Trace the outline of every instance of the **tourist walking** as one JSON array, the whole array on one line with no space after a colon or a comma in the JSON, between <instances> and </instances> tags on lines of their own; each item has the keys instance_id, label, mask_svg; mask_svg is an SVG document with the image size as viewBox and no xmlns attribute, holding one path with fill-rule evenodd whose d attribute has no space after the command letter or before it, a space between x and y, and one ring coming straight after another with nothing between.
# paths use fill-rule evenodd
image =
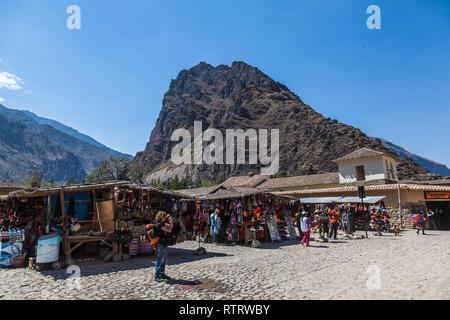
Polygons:
<instances>
[{"instance_id":1,"label":"tourist walking","mask_svg":"<svg viewBox=\"0 0 450 320\"><path fill-rule=\"evenodd\" d=\"M322 238L324 238L328 236L329 230L329 218L326 212L322 210L320 218L321 226L321 234Z\"/></svg>"},{"instance_id":2,"label":"tourist walking","mask_svg":"<svg viewBox=\"0 0 450 320\"><path fill-rule=\"evenodd\" d=\"M427 216L429 221L429 225L430 229L438 230L438 229L435 218L435 213L430 209L428 209L427 212Z\"/></svg>"},{"instance_id":3,"label":"tourist walking","mask_svg":"<svg viewBox=\"0 0 450 320\"><path fill-rule=\"evenodd\" d=\"M164 280L168 280L171 278L165 274L165 269L167 260L168 250L168 241L169 243L168 234L172 233L173 223L172 216L163 211L159 211L155 218L155 234L159 239L157 247L157 258L155 266L155 281L159 282Z\"/></svg>"},{"instance_id":4,"label":"tourist walking","mask_svg":"<svg viewBox=\"0 0 450 320\"><path fill-rule=\"evenodd\" d=\"M349 230L350 234L353 234L355 231L355 218L354 211L353 213L350 209L349 214Z\"/></svg>"},{"instance_id":5,"label":"tourist walking","mask_svg":"<svg viewBox=\"0 0 450 320\"><path fill-rule=\"evenodd\" d=\"M349 222L349 212L345 211L342 214L342 229L346 234L350 233Z\"/></svg>"},{"instance_id":6,"label":"tourist walking","mask_svg":"<svg viewBox=\"0 0 450 320\"><path fill-rule=\"evenodd\" d=\"M211 224L211 229L210 229L213 242L215 245L217 243L216 238L217 240L220 234L220 230L222 222L221 223L220 213L219 209L215 209L215 211L211 214L210 218Z\"/></svg>"},{"instance_id":7,"label":"tourist walking","mask_svg":"<svg viewBox=\"0 0 450 320\"><path fill-rule=\"evenodd\" d=\"M217 244L220 240L221 234L222 222L220 214L220 210L218 209L216 209L216 222L214 231L215 235L216 242Z\"/></svg>"},{"instance_id":8,"label":"tourist walking","mask_svg":"<svg viewBox=\"0 0 450 320\"><path fill-rule=\"evenodd\" d=\"M421 230L423 235L425 235L424 231L425 229L425 221L426 221L424 216L420 213L416 215L415 214L413 222L416 224L417 232L418 236L420 234L420 230Z\"/></svg>"},{"instance_id":9,"label":"tourist walking","mask_svg":"<svg viewBox=\"0 0 450 320\"><path fill-rule=\"evenodd\" d=\"M233 209L233 211L231 215L231 227L232 241L232 245L236 245L237 244L239 228L238 227L238 219L237 214Z\"/></svg>"},{"instance_id":10,"label":"tourist walking","mask_svg":"<svg viewBox=\"0 0 450 320\"><path fill-rule=\"evenodd\" d=\"M313 222L309 219L309 215L307 212L303 212L302 214L301 223L301 230L304 236L301 242L304 246L308 247L309 245L311 231L309 227L314 226Z\"/></svg>"},{"instance_id":11,"label":"tourist walking","mask_svg":"<svg viewBox=\"0 0 450 320\"><path fill-rule=\"evenodd\" d=\"M330 231L329 238L334 238L332 239L337 240L337 236L338 224L339 223L338 218L338 214L335 210L331 210L329 214L330 216Z\"/></svg>"}]
</instances>

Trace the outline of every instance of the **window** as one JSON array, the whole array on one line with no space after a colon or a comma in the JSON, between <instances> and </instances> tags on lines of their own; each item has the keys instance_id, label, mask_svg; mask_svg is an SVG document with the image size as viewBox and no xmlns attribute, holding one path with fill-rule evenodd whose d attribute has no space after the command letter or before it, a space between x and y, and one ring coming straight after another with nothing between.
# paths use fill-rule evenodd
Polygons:
<instances>
[{"instance_id":1,"label":"window","mask_svg":"<svg viewBox=\"0 0 450 320\"><path fill-rule=\"evenodd\" d=\"M390 164L390 169L392 173L391 174L392 180L396 180L397 178L395 173L396 173L394 170L394 166L392 162L388 163Z\"/></svg>"},{"instance_id":2,"label":"window","mask_svg":"<svg viewBox=\"0 0 450 320\"><path fill-rule=\"evenodd\" d=\"M365 181L366 179L365 173L364 166L356 166L356 173L357 181Z\"/></svg>"},{"instance_id":3,"label":"window","mask_svg":"<svg viewBox=\"0 0 450 320\"><path fill-rule=\"evenodd\" d=\"M392 176L394 175L392 171L391 172L392 168L390 165L390 164L391 163L386 160L384 161L386 166L387 178L392 180Z\"/></svg>"}]
</instances>

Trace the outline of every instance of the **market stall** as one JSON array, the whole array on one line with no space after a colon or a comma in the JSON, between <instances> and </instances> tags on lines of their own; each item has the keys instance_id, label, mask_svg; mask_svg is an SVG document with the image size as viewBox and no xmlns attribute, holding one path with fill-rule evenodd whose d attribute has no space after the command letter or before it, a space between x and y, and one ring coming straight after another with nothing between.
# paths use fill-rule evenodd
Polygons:
<instances>
[{"instance_id":1,"label":"market stall","mask_svg":"<svg viewBox=\"0 0 450 320\"><path fill-rule=\"evenodd\" d=\"M250 190L246 191L224 190L222 189L213 194L196 196L195 199L183 199L194 205L193 216L185 221L186 229L190 234L191 239L199 239L205 242L210 242L213 238L212 233L215 232L211 227L212 223L210 217L217 212L216 209L218 209L221 225L218 234L218 242L229 242L233 243L240 242L247 244L255 240L260 241L278 241L290 238L295 239L296 235L292 220L292 216L288 199L274 195L269 192L262 190Z\"/></svg>"},{"instance_id":2,"label":"market stall","mask_svg":"<svg viewBox=\"0 0 450 320\"><path fill-rule=\"evenodd\" d=\"M151 253L154 251L146 235L147 229L147 225L152 225L158 211L162 210L172 215L174 224L172 233L176 236L176 243L182 242L186 239L183 221L183 215L188 212L182 205L180 199L187 196L171 191L163 190L148 186L134 185L129 185L121 187L118 193L116 228L117 232L130 232L130 237L127 245L129 254L134 255Z\"/></svg>"},{"instance_id":3,"label":"market stall","mask_svg":"<svg viewBox=\"0 0 450 320\"><path fill-rule=\"evenodd\" d=\"M388 220L389 216L386 210L386 207L383 201L387 196L368 196L362 199L358 197L351 196L341 197L326 197L304 198L298 199L299 205L305 210L311 213L323 212L327 212L334 209L340 213L341 227L344 231L352 233L356 230L365 230L378 229L378 225L380 225L380 231L385 225L386 227L390 224Z\"/></svg>"},{"instance_id":4,"label":"market stall","mask_svg":"<svg viewBox=\"0 0 450 320\"><path fill-rule=\"evenodd\" d=\"M0 268L15 267L22 267L27 256L35 254L38 234L38 228L40 217L40 213L43 208L43 203L38 199L27 200L23 201L19 198L6 196L0 196Z\"/></svg>"},{"instance_id":5,"label":"market stall","mask_svg":"<svg viewBox=\"0 0 450 320\"><path fill-rule=\"evenodd\" d=\"M62 245L62 250L66 262L70 262L73 253L81 247L85 251L100 252L100 256L106 261L120 261L128 258L132 255L149 253L153 251L146 237L146 225L153 222L155 214L161 209L173 214L174 218L174 234L178 235L178 241L182 241L182 227L179 222L179 211L178 200L181 196L176 193L146 186L133 185L126 181L116 181L107 183L74 185L23 191L16 194L19 203L40 203L39 210L35 212L37 233L35 237L46 241L41 245L37 244L37 248L41 247L47 258L41 260L39 256L40 250L29 256L35 258L38 264L40 260L46 263L59 261L55 251L48 253L50 247L55 247L55 242L60 241Z\"/></svg>"}]
</instances>

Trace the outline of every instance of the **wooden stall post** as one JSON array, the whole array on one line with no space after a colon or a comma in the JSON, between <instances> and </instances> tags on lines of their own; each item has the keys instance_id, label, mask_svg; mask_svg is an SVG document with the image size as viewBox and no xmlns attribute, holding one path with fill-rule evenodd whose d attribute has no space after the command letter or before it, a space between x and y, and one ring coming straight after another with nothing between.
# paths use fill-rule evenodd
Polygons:
<instances>
[{"instance_id":1,"label":"wooden stall post","mask_svg":"<svg viewBox=\"0 0 450 320\"><path fill-rule=\"evenodd\" d=\"M93 219L98 221L99 228L102 233L102 227L99 214L97 203L97 199L96 190L92 190L93 198L92 196L93 201L92 205L92 209L95 211L96 217L94 215Z\"/></svg>"},{"instance_id":2,"label":"wooden stall post","mask_svg":"<svg viewBox=\"0 0 450 320\"><path fill-rule=\"evenodd\" d=\"M51 195L48 195L47 198L47 215L45 221L46 219L46 233L49 233L50 220L51 212Z\"/></svg>"},{"instance_id":3,"label":"wooden stall post","mask_svg":"<svg viewBox=\"0 0 450 320\"><path fill-rule=\"evenodd\" d=\"M60 199L61 208L61 212L63 220L63 229L64 233L63 240L63 245L66 261L68 263L70 263L71 259L70 242L70 240L66 231L65 218L66 218L65 205L64 195L64 191L61 189L59 193Z\"/></svg>"},{"instance_id":4,"label":"wooden stall post","mask_svg":"<svg viewBox=\"0 0 450 320\"><path fill-rule=\"evenodd\" d=\"M247 222L244 221L243 239L245 245L249 244L248 243L247 234Z\"/></svg>"},{"instance_id":5,"label":"wooden stall post","mask_svg":"<svg viewBox=\"0 0 450 320\"><path fill-rule=\"evenodd\" d=\"M60 198L61 210L62 216L64 220L63 226L63 230L66 231L65 219L66 217L65 206L64 193L64 192L61 188L60 193Z\"/></svg>"},{"instance_id":6,"label":"wooden stall post","mask_svg":"<svg viewBox=\"0 0 450 320\"><path fill-rule=\"evenodd\" d=\"M112 198L112 203L113 209L114 221L117 217L117 211L116 213L118 204L117 202L118 196L117 198L115 194L115 190L114 186L111 190Z\"/></svg>"},{"instance_id":7,"label":"wooden stall post","mask_svg":"<svg viewBox=\"0 0 450 320\"><path fill-rule=\"evenodd\" d=\"M115 193L115 189L114 186L111 190L112 196L112 202L113 210L114 222L116 218L117 217L116 208L117 207ZM116 254L121 254L122 249L122 245L115 242L113 242L113 253Z\"/></svg>"}]
</instances>

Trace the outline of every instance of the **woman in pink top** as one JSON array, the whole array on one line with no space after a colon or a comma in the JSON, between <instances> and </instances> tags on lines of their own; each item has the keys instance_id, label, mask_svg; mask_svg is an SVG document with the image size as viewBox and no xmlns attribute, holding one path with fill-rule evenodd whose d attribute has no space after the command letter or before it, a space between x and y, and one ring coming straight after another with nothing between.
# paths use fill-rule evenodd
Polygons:
<instances>
[{"instance_id":1,"label":"woman in pink top","mask_svg":"<svg viewBox=\"0 0 450 320\"><path fill-rule=\"evenodd\" d=\"M314 225L312 221L310 220L308 216L309 216L307 212L303 212L303 216L301 219L301 229L304 235L304 236L301 242L305 247L309 246L310 236L311 231L309 227Z\"/></svg>"}]
</instances>

